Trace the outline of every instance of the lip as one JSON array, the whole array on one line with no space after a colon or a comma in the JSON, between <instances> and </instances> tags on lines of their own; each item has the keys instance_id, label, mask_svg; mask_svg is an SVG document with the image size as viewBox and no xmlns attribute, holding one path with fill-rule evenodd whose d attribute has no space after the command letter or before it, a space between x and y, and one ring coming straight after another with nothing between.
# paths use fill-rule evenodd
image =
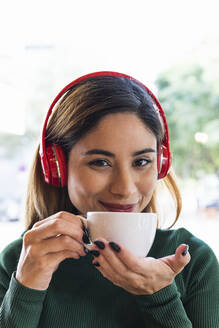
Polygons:
<instances>
[{"instance_id":1,"label":"lip","mask_svg":"<svg viewBox=\"0 0 219 328\"><path fill-rule=\"evenodd\" d=\"M138 203L132 204L119 204L111 203L107 203L100 201L99 201L101 205L103 205L108 211L117 212L133 212L137 204Z\"/></svg>"}]
</instances>

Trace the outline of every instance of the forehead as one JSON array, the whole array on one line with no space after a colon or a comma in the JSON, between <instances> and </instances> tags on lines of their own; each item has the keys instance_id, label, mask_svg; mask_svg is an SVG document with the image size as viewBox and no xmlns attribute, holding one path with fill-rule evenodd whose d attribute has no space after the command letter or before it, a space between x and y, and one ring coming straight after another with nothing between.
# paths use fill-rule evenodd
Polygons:
<instances>
[{"instance_id":1,"label":"forehead","mask_svg":"<svg viewBox=\"0 0 219 328\"><path fill-rule=\"evenodd\" d=\"M78 143L85 146L89 148L94 146L97 147L124 147L124 146L133 148L146 147L144 146L156 147L156 138L149 128L133 113L117 113L108 115L101 119L97 126L84 136Z\"/></svg>"}]
</instances>

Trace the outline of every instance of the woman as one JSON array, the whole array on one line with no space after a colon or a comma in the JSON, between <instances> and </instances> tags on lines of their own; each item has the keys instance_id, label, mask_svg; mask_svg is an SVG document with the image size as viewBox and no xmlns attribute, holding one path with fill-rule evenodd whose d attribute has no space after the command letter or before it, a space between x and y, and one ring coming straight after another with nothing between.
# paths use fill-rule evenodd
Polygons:
<instances>
[{"instance_id":1,"label":"woman","mask_svg":"<svg viewBox=\"0 0 219 328\"><path fill-rule=\"evenodd\" d=\"M173 175L170 170L171 157L169 149L168 129L164 113L159 103L152 93L141 83L124 74L108 72L99 72L82 77L66 86L54 100L49 110L43 129L41 147L37 149L30 174L26 206L26 231L23 236L9 245L2 253L0 259L0 290L1 308L0 327L47 327L150 327L180 327L215 328L219 326L219 269L216 257L208 246L184 229L174 230L162 230L158 227L154 243L147 258L139 258L135 256L124 247L101 237L93 245L85 247L89 242L85 216L88 211L109 211L158 212L159 198L159 185L163 182L176 202L176 220L179 215L181 206L180 197Z\"/></svg>"}]
</instances>

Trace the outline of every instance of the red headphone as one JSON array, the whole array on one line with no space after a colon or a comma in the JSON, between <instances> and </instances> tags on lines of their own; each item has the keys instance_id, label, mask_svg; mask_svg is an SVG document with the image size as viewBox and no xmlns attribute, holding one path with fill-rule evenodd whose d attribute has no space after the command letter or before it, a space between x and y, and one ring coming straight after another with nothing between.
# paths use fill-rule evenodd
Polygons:
<instances>
[{"instance_id":1,"label":"red headphone","mask_svg":"<svg viewBox=\"0 0 219 328\"><path fill-rule=\"evenodd\" d=\"M52 112L53 107L62 96L73 86L81 82L91 78L101 76L101 77L106 76L121 77L129 79L133 81L145 89L151 97L159 112L162 118L165 130L165 134L162 143L158 148L157 164L158 170L158 179L164 178L168 173L171 163L171 155L169 147L169 136L168 127L166 119L165 114L160 104L154 95L147 87L137 80L132 77L122 73L106 71L102 71L85 75L73 81L63 88L53 101L49 109L43 126L42 137L42 141L40 147L40 156L43 173L45 182L54 186L60 187L64 187L67 183L67 170L66 159L65 154L61 146L54 144L45 144L45 138L47 123L50 116Z\"/></svg>"}]
</instances>

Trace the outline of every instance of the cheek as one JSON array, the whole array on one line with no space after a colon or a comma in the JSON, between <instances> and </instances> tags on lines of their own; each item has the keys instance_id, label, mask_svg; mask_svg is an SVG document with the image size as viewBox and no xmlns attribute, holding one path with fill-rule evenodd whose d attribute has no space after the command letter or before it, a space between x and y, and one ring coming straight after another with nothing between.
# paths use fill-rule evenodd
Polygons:
<instances>
[{"instance_id":1,"label":"cheek","mask_svg":"<svg viewBox=\"0 0 219 328\"><path fill-rule=\"evenodd\" d=\"M157 175L155 171L154 171L150 173L153 173L149 175L145 175L144 178L143 176L139 185L139 190L142 195L143 196L150 200L154 191L155 188L157 184Z\"/></svg>"},{"instance_id":2,"label":"cheek","mask_svg":"<svg viewBox=\"0 0 219 328\"><path fill-rule=\"evenodd\" d=\"M147 198L151 198L153 193L156 186L156 182L153 182L152 184L151 180L149 183L146 183L142 184L140 188L141 194Z\"/></svg>"},{"instance_id":3,"label":"cheek","mask_svg":"<svg viewBox=\"0 0 219 328\"><path fill-rule=\"evenodd\" d=\"M69 194L83 195L84 197L88 197L96 194L102 191L104 188L106 184L106 179L103 179L103 177L96 175L98 174L93 174L87 170L85 169L86 170L77 171L77 174L71 171L68 177L68 186Z\"/></svg>"}]
</instances>

